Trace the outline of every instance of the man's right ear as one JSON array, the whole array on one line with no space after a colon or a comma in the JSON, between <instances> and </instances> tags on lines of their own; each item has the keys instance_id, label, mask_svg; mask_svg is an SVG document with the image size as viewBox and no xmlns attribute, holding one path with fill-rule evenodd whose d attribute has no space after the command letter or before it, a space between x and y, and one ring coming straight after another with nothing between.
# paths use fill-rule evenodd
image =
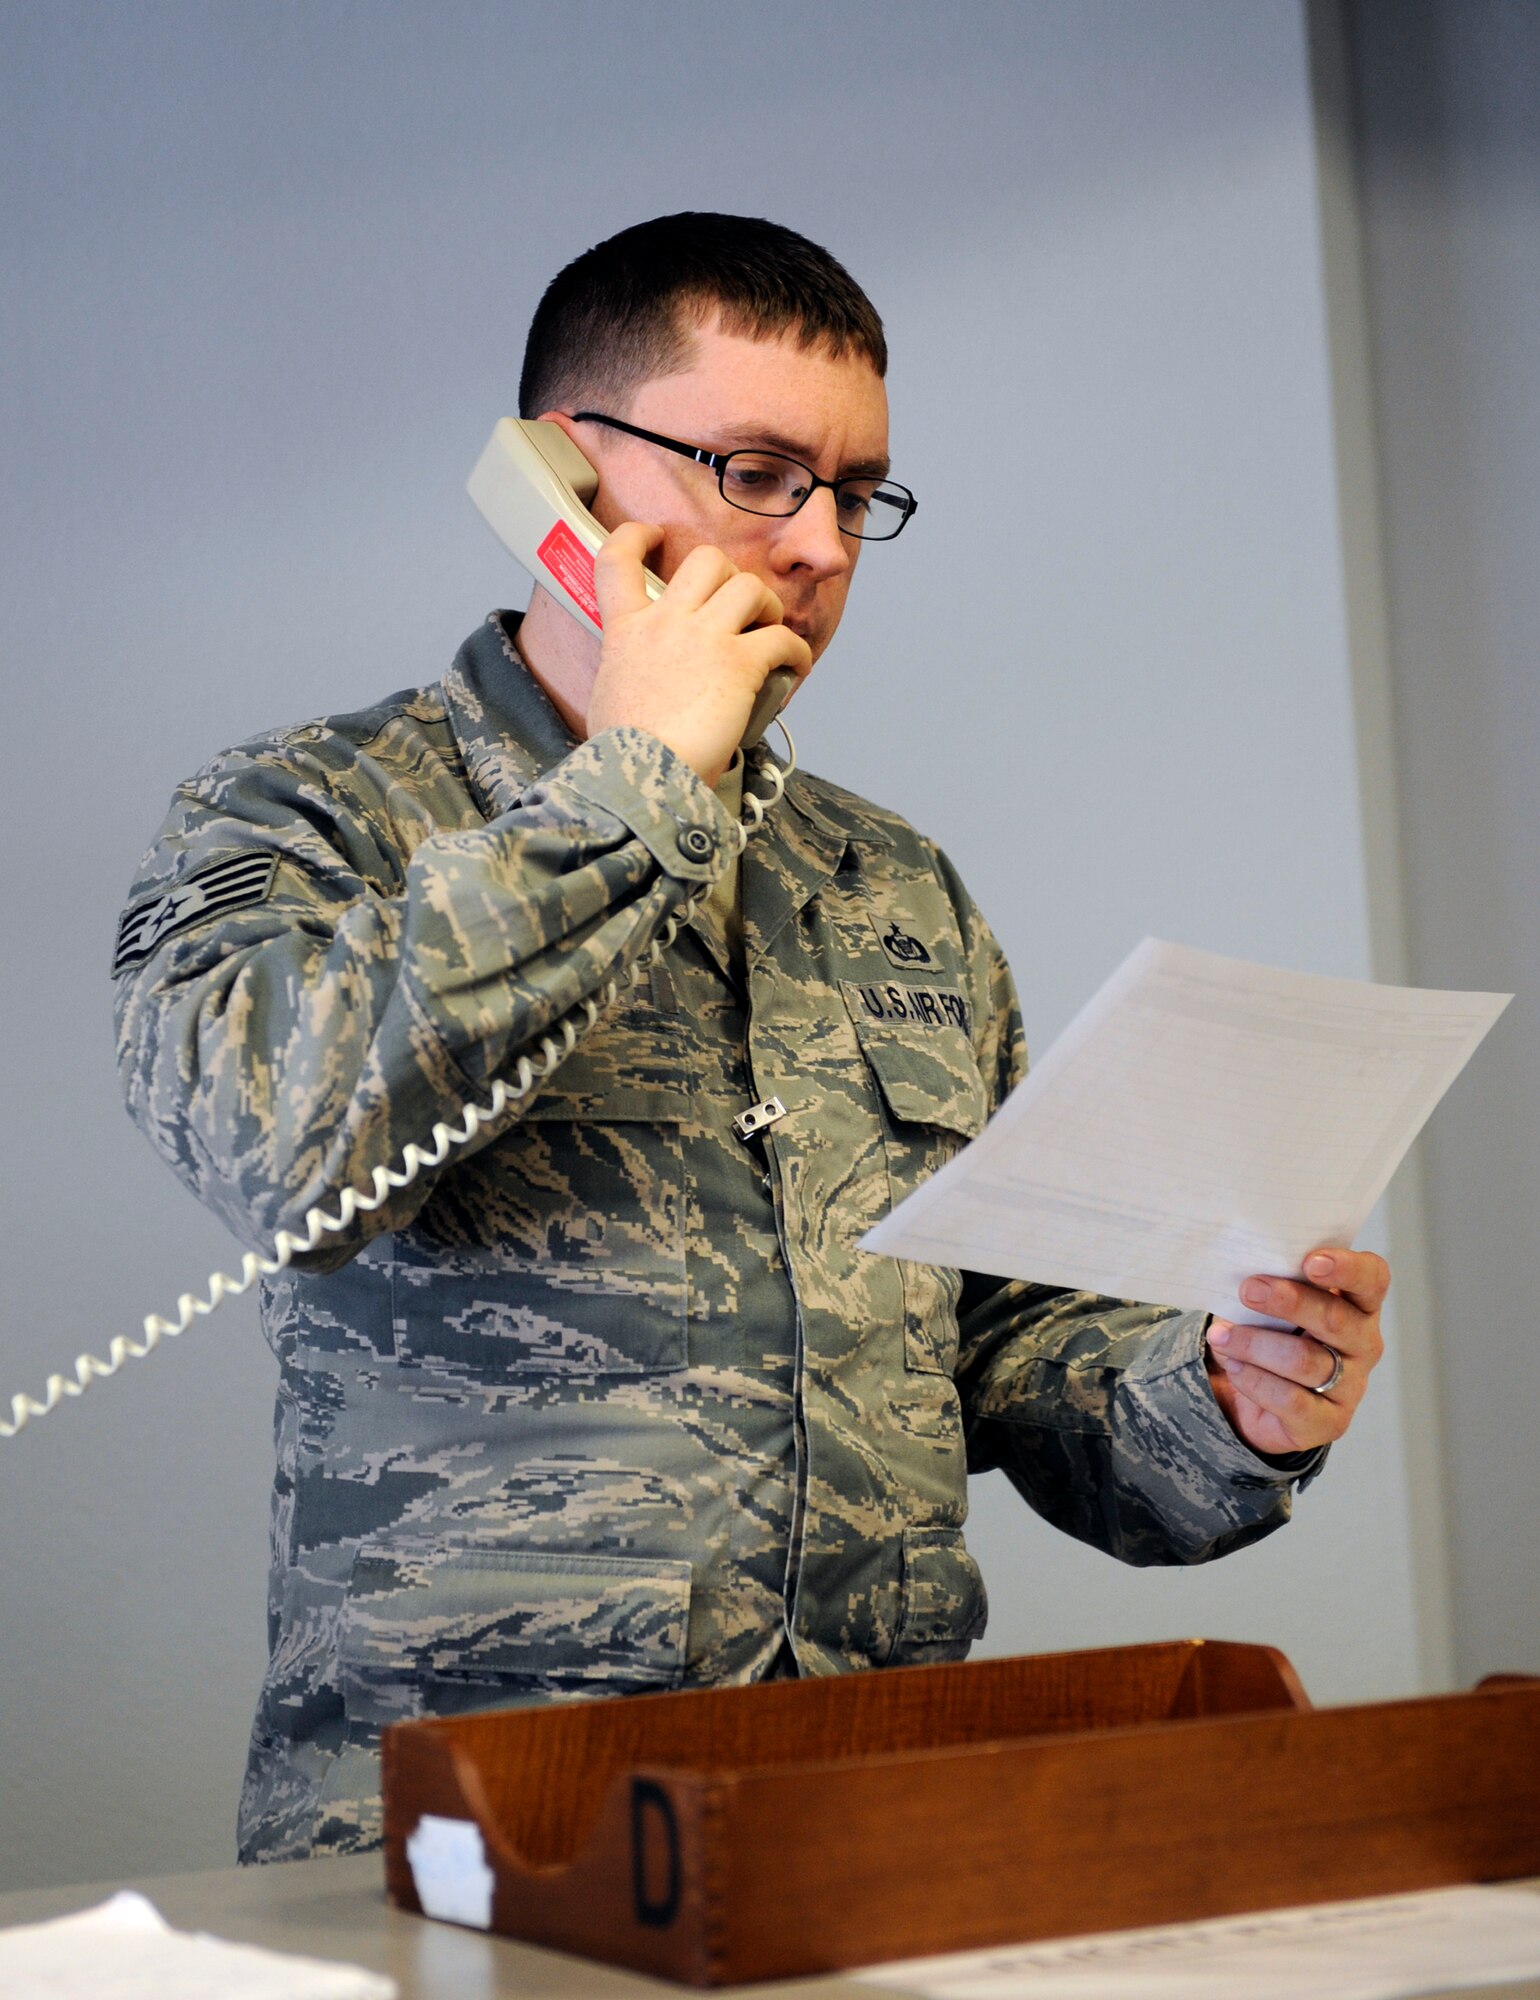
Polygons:
<instances>
[{"instance_id":1,"label":"man's right ear","mask_svg":"<svg viewBox=\"0 0 1540 2000\"><path fill-rule=\"evenodd\" d=\"M541 413L537 421L555 423L583 451L585 456L592 458L601 447L597 437L592 438L594 449L590 450L585 446L584 432L596 432L599 427L589 426L579 427L569 413L553 409Z\"/></svg>"}]
</instances>

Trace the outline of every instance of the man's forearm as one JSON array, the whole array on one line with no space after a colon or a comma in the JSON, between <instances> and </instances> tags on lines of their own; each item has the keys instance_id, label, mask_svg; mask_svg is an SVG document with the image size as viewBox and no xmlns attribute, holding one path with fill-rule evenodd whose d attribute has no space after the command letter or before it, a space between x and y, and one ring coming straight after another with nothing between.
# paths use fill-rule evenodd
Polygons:
<instances>
[{"instance_id":1,"label":"man's forearm","mask_svg":"<svg viewBox=\"0 0 1540 2000\"><path fill-rule=\"evenodd\" d=\"M958 1382L967 1416L971 1470L1002 1469L1037 1512L1065 1531L1135 1565L1204 1562L1268 1533L1288 1520L1293 1486L1318 1470L1321 1453L1270 1464L1234 1434L1208 1384L1203 1337L1206 1316L1017 1284L1001 1284L967 1294Z\"/></svg>"},{"instance_id":2,"label":"man's forearm","mask_svg":"<svg viewBox=\"0 0 1540 2000\"><path fill-rule=\"evenodd\" d=\"M427 1146L435 1121L453 1122L559 1020L636 960L722 849L693 862L678 849L681 822L711 826L724 817L711 792L662 745L636 731L614 731L574 750L511 810L479 828L432 833L401 860L390 896L352 864L367 845L382 853L392 832L349 816L347 799L330 802L333 820L319 825L313 797L284 799L284 776L256 760L208 775L169 820L144 879L178 879L217 856L264 846L281 859L273 890L262 902L167 941L119 990L119 1061L130 1112L183 1178L244 1240L265 1248L278 1228L301 1229L306 1211L350 1186L367 1191L374 1168L397 1163L408 1141ZM433 1190L427 1172L321 1262L339 1262L377 1231L404 1225Z\"/></svg>"}]
</instances>

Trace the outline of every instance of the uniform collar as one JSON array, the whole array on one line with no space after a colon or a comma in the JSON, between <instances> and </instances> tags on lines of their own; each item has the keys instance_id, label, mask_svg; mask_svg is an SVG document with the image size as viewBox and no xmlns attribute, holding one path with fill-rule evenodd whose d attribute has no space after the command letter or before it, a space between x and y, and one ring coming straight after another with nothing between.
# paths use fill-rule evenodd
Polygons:
<instances>
[{"instance_id":1,"label":"uniform collar","mask_svg":"<svg viewBox=\"0 0 1540 2000\"><path fill-rule=\"evenodd\" d=\"M465 765L471 792L484 816L490 819L512 809L530 786L574 749L577 741L518 653L514 639L523 614L497 610L461 647L441 687Z\"/></svg>"},{"instance_id":2,"label":"uniform collar","mask_svg":"<svg viewBox=\"0 0 1540 2000\"><path fill-rule=\"evenodd\" d=\"M519 654L515 641L522 613L496 610L462 645L441 687L477 805L489 819L511 809L530 786L577 747L576 739ZM833 847L825 867L836 861L845 843L891 847L893 838L879 816L854 795L797 772L788 782L785 802L815 835L814 845Z\"/></svg>"},{"instance_id":3,"label":"uniform collar","mask_svg":"<svg viewBox=\"0 0 1540 2000\"><path fill-rule=\"evenodd\" d=\"M787 783L784 803L772 812L761 835L746 848L743 864L745 932L749 967L764 955L796 916L839 873L853 847L892 845L892 837L879 815L856 797L798 772Z\"/></svg>"},{"instance_id":4,"label":"uniform collar","mask_svg":"<svg viewBox=\"0 0 1540 2000\"><path fill-rule=\"evenodd\" d=\"M807 823L828 839L860 845L889 847L893 845L893 836L881 817L863 801L821 779L814 779L797 772L787 784L786 801Z\"/></svg>"}]
</instances>

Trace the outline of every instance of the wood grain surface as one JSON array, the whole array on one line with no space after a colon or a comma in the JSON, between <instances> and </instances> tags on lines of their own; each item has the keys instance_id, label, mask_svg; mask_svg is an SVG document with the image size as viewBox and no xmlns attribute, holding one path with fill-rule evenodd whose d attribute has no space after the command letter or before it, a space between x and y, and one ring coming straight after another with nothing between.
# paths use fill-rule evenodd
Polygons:
<instances>
[{"instance_id":1,"label":"wood grain surface","mask_svg":"<svg viewBox=\"0 0 1540 2000\"><path fill-rule=\"evenodd\" d=\"M1540 1871L1540 1683L1513 1677L1469 1694L1312 1712L1287 1661L1271 1649L1195 1641L497 1712L407 1724L386 1733L386 1869L392 1900L419 1908L405 1843L425 1811L477 1823L496 1877L493 1927L504 1934L702 1985L793 1977L898 1957L1454 1883L1506 1879Z\"/></svg>"}]
</instances>

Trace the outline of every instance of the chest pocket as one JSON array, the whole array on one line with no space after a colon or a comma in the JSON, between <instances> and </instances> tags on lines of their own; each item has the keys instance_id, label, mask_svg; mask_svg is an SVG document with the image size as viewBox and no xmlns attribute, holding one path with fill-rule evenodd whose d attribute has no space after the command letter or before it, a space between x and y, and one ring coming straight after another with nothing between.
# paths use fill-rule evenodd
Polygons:
<instances>
[{"instance_id":1,"label":"chest pocket","mask_svg":"<svg viewBox=\"0 0 1540 2000\"><path fill-rule=\"evenodd\" d=\"M596 1028L537 1093L515 1127L447 1178L414 1227L397 1235L396 1332L398 1353L456 1384L493 1384L510 1377L630 1374L683 1368L686 1358L685 1188L681 1129L699 1071L697 1034L686 1017L634 1005Z\"/></svg>"},{"instance_id":2,"label":"chest pocket","mask_svg":"<svg viewBox=\"0 0 1540 2000\"><path fill-rule=\"evenodd\" d=\"M853 1001L849 1011L880 1103L891 1197L895 1205L931 1176L984 1128L987 1105L970 1038L958 1027L873 1019ZM956 1359L956 1308L961 1286L960 1274L954 1269L904 1262L899 1265L904 1294L906 1366L913 1371L952 1374Z\"/></svg>"}]
</instances>

